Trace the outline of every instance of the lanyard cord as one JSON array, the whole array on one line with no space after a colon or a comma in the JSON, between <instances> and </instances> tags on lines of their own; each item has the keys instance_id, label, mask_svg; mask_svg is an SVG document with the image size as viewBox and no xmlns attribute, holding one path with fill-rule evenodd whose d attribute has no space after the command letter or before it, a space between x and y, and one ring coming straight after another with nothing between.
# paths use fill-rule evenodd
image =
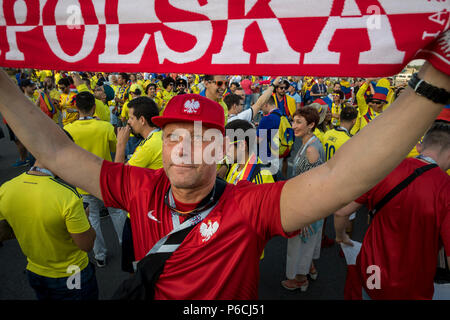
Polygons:
<instances>
[{"instance_id":1,"label":"lanyard cord","mask_svg":"<svg viewBox=\"0 0 450 320\"><path fill-rule=\"evenodd\" d=\"M153 253L162 252L168 252L165 250L174 250L173 246L166 247L165 244L170 235L177 232L198 224L214 209L218 202L214 200L217 182L216 183L213 189L208 196L204 198L201 202L202 203L206 201L209 197L209 200L206 204L187 213L182 213L175 208L175 202L170 187L165 196L164 201L171 211L172 215L172 219L174 228L171 232L159 240L147 254L148 255ZM191 217L187 220L180 224L179 217L180 215L184 216L188 214L191 215L195 212L196 214ZM178 245L174 246L178 248Z\"/></svg>"},{"instance_id":2,"label":"lanyard cord","mask_svg":"<svg viewBox=\"0 0 450 320\"><path fill-rule=\"evenodd\" d=\"M307 142L303 147L300 153L300 154L304 154L303 153L310 144L311 143L316 139L316 136L313 135Z\"/></svg>"},{"instance_id":3,"label":"lanyard cord","mask_svg":"<svg viewBox=\"0 0 450 320\"><path fill-rule=\"evenodd\" d=\"M177 209L175 203L172 191L170 186L169 189L166 193L164 199L164 203L168 206L172 213L181 216L193 216L205 210L209 207L214 203L214 199L216 187L216 185L214 185L214 187L212 191L201 201L199 207L189 211L181 211Z\"/></svg>"},{"instance_id":4,"label":"lanyard cord","mask_svg":"<svg viewBox=\"0 0 450 320\"><path fill-rule=\"evenodd\" d=\"M91 116L87 116L85 117L81 117L77 120L91 120L95 119L95 118Z\"/></svg>"},{"instance_id":5,"label":"lanyard cord","mask_svg":"<svg viewBox=\"0 0 450 320\"><path fill-rule=\"evenodd\" d=\"M420 159L426 161L432 164L436 164L437 166L437 162L433 159L430 157L426 156L419 154L421 155L419 155L415 158Z\"/></svg>"},{"instance_id":6,"label":"lanyard cord","mask_svg":"<svg viewBox=\"0 0 450 320\"><path fill-rule=\"evenodd\" d=\"M28 171L34 171L39 172L45 174L49 176L55 177L55 176L50 170L34 166Z\"/></svg>"}]
</instances>

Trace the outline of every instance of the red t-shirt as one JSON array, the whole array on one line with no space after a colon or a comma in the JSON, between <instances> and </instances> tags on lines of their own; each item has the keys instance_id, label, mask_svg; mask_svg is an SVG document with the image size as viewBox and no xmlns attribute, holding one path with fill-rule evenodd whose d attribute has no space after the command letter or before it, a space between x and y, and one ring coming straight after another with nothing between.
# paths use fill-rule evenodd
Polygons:
<instances>
[{"instance_id":1,"label":"red t-shirt","mask_svg":"<svg viewBox=\"0 0 450 320\"><path fill-rule=\"evenodd\" d=\"M364 238L360 253L356 262L356 269L362 284L369 296L373 299L406 299L410 300L421 299L431 299L434 292L433 279L436 271L438 252L442 243L448 256L450 252L450 177L439 168L434 168L421 175L386 204L375 216ZM355 201L366 206L370 210L392 189L418 168L428 164L412 157L404 160L393 172L371 190ZM380 280L380 289L367 289L367 279L374 275L374 271L367 272L367 268L372 265L379 266L381 275ZM374 283L373 276L368 283Z\"/></svg>"},{"instance_id":2,"label":"red t-shirt","mask_svg":"<svg viewBox=\"0 0 450 320\"><path fill-rule=\"evenodd\" d=\"M253 93L251 89L252 81L248 79L243 79L241 82L241 86L244 91L246 95L251 95Z\"/></svg>"},{"instance_id":3,"label":"red t-shirt","mask_svg":"<svg viewBox=\"0 0 450 320\"><path fill-rule=\"evenodd\" d=\"M155 288L155 299L258 299L259 268L259 259L268 240L277 235L288 236L282 229L280 215L280 195L284 182L257 185L243 181L235 185L228 185L217 205L202 222L195 226L183 242L167 261ZM169 188L169 181L163 169L153 170L104 161L101 172L100 182L102 195L105 205L124 209L130 213L136 260L142 259L158 240L173 230L172 215L164 202L164 197ZM212 227L213 233L210 237L200 232L202 223ZM149 218L149 211L159 222Z\"/></svg>"}]
</instances>

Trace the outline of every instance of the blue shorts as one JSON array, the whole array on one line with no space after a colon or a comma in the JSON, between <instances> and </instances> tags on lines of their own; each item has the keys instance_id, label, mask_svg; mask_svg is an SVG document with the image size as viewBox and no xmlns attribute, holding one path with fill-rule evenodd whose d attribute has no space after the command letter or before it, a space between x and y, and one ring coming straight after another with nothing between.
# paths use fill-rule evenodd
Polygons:
<instances>
[{"instance_id":1,"label":"blue shorts","mask_svg":"<svg viewBox=\"0 0 450 320\"><path fill-rule=\"evenodd\" d=\"M59 278L51 278L38 275L28 270L27 271L27 275L30 285L35 291L38 300L98 300L98 294L99 294L96 276L95 275L95 269L92 263L89 263L87 267L80 272L80 288L69 289L67 283L69 277Z\"/></svg>"}]
</instances>

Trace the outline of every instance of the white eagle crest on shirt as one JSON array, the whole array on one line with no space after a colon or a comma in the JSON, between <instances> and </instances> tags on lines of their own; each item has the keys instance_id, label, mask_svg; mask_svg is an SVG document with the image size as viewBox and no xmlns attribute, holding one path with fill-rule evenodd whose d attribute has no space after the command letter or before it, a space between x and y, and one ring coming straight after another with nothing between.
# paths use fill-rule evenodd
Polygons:
<instances>
[{"instance_id":1,"label":"white eagle crest on shirt","mask_svg":"<svg viewBox=\"0 0 450 320\"><path fill-rule=\"evenodd\" d=\"M190 99L192 100L187 100L184 105L184 112L189 113L187 114L192 114L197 113L200 106L200 103L194 99Z\"/></svg>"},{"instance_id":2,"label":"white eagle crest on shirt","mask_svg":"<svg viewBox=\"0 0 450 320\"><path fill-rule=\"evenodd\" d=\"M219 228L219 224L217 221L212 223L209 219L207 224L203 222L200 227L200 232L203 238L202 242L205 242L209 240Z\"/></svg>"}]
</instances>

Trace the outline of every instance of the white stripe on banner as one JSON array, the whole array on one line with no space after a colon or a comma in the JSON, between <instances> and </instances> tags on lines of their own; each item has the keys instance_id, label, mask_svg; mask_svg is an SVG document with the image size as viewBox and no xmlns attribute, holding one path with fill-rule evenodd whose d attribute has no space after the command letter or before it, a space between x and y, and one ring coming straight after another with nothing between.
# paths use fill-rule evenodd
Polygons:
<instances>
[{"instance_id":1,"label":"white stripe on banner","mask_svg":"<svg viewBox=\"0 0 450 320\"><path fill-rule=\"evenodd\" d=\"M284 18L307 17L327 17L330 15L332 7L334 0L273 0L268 4L278 18Z\"/></svg>"},{"instance_id":2,"label":"white stripe on banner","mask_svg":"<svg viewBox=\"0 0 450 320\"><path fill-rule=\"evenodd\" d=\"M444 10L444 9L448 11L450 8L449 1L441 1L419 0L378 0L384 10L387 14L424 13L436 13Z\"/></svg>"}]
</instances>

